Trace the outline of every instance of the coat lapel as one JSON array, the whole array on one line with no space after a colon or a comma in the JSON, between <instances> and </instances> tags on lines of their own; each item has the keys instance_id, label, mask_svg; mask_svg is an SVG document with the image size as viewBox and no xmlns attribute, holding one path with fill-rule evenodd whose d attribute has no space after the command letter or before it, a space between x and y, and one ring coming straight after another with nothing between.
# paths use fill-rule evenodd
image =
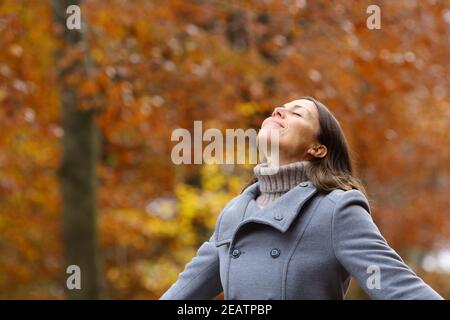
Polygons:
<instances>
[{"instance_id":1,"label":"coat lapel","mask_svg":"<svg viewBox=\"0 0 450 320\"><path fill-rule=\"evenodd\" d=\"M259 182L256 182L247 188L228 209L224 211L219 221L216 231L216 247L232 241L237 230L244 224L251 222L266 224L275 228L281 232L288 230L290 226L301 210L303 206L317 191L311 181L305 181L290 190L282 196L271 202L265 207L261 209L251 210L247 211L249 203L257 197L260 193L259 186Z\"/></svg>"}]
</instances>

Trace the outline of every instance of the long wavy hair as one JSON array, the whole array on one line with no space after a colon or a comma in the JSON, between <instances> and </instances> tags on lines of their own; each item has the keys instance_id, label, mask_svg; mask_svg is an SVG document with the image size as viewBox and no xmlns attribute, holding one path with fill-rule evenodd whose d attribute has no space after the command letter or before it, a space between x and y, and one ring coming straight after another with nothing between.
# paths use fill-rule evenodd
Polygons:
<instances>
[{"instance_id":1,"label":"long wavy hair","mask_svg":"<svg viewBox=\"0 0 450 320\"><path fill-rule=\"evenodd\" d=\"M360 191L367 197L367 193L361 181L354 175L350 153L350 149L341 127L338 121L327 107L316 99L312 97L304 97L300 99L305 99L313 102L317 109L319 118L319 130L317 134L317 141L327 147L327 154L322 158L317 158L311 159L305 169L306 176L320 192L327 193L335 189L349 190L356 189ZM249 186L256 182L258 179L255 177L242 189L241 193Z\"/></svg>"}]
</instances>

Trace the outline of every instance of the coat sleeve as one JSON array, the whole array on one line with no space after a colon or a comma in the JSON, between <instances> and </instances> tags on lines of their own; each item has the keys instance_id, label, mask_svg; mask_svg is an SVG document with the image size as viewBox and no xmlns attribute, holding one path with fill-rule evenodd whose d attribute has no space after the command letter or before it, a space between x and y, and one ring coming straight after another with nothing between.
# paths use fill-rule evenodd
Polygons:
<instances>
[{"instance_id":1,"label":"coat sleeve","mask_svg":"<svg viewBox=\"0 0 450 320\"><path fill-rule=\"evenodd\" d=\"M179 275L176 281L160 298L160 300L203 300L215 298L219 293L223 291L221 286L219 266L219 259L217 249L214 242L215 233L213 233L209 240L203 243L198 250L195 257L186 265L184 269Z\"/></svg>"},{"instance_id":2,"label":"coat sleeve","mask_svg":"<svg viewBox=\"0 0 450 320\"><path fill-rule=\"evenodd\" d=\"M349 274L353 276L368 295L373 299L389 300L393 299L410 300L416 299L431 300L443 298L430 287L409 268L400 257L388 244L371 218L369 205L365 196L359 190L350 190L343 193L337 201L333 214L332 233L333 245L336 257Z\"/></svg>"}]
</instances>

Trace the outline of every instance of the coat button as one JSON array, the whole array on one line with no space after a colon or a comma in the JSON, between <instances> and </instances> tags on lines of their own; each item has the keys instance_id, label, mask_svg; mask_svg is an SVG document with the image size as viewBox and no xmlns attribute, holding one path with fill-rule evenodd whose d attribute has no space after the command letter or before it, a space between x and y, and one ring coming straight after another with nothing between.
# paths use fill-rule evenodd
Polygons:
<instances>
[{"instance_id":1,"label":"coat button","mask_svg":"<svg viewBox=\"0 0 450 320\"><path fill-rule=\"evenodd\" d=\"M278 248L273 248L270 252L271 257L274 258L274 259L279 257L281 252L280 251Z\"/></svg>"},{"instance_id":2,"label":"coat button","mask_svg":"<svg viewBox=\"0 0 450 320\"><path fill-rule=\"evenodd\" d=\"M272 218L278 221L281 221L284 217L281 215L277 215Z\"/></svg>"},{"instance_id":3,"label":"coat button","mask_svg":"<svg viewBox=\"0 0 450 320\"><path fill-rule=\"evenodd\" d=\"M308 185L308 183L306 182L301 182L300 185L302 187L307 187Z\"/></svg>"},{"instance_id":4,"label":"coat button","mask_svg":"<svg viewBox=\"0 0 450 320\"><path fill-rule=\"evenodd\" d=\"M234 259L235 257L235 259L239 257L241 253L242 252L238 249L234 249L231 254Z\"/></svg>"}]
</instances>

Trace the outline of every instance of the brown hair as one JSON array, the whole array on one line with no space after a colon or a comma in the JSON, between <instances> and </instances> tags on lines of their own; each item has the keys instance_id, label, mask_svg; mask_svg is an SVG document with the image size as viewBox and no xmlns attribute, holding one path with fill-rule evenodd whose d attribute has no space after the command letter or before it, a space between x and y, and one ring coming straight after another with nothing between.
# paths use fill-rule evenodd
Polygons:
<instances>
[{"instance_id":1,"label":"brown hair","mask_svg":"<svg viewBox=\"0 0 450 320\"><path fill-rule=\"evenodd\" d=\"M356 189L360 191L367 197L366 191L360 180L353 175L352 161L350 154L350 149L340 124L328 108L323 104L314 98L310 97L304 97L300 99L310 100L314 103L317 109L319 118L319 130L317 137L318 142L326 146L327 150L325 157L311 159L305 171L306 176L320 192L327 193L335 189L340 189L347 190ZM257 181L256 176L242 189L241 193L249 186Z\"/></svg>"}]
</instances>

